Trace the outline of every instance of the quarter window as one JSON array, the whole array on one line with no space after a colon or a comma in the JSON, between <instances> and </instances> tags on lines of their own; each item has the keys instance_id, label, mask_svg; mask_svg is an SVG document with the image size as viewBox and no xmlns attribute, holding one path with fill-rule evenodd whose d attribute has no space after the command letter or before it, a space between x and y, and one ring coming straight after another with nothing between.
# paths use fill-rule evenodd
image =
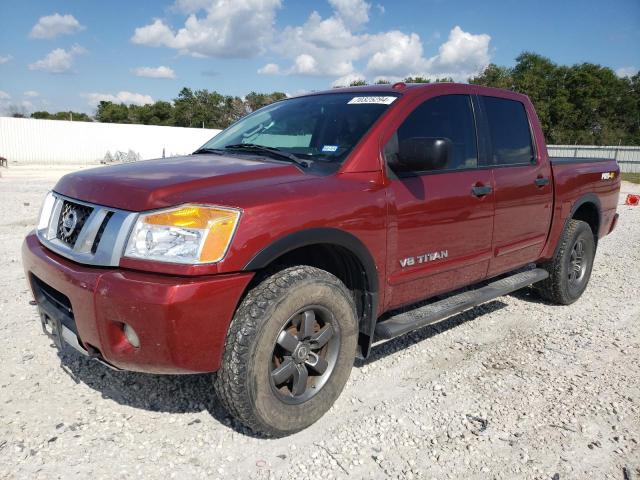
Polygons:
<instances>
[{"instance_id":1,"label":"quarter window","mask_svg":"<svg viewBox=\"0 0 640 480\"><path fill-rule=\"evenodd\" d=\"M385 146L384 155L389 167L397 174L476 168L478 163L475 124L471 100L468 95L444 95L427 100L415 109L405 120ZM425 156L419 149L441 150L446 144L447 156L438 155L434 162L429 159L430 152ZM416 158L422 158L426 160L423 165L416 165ZM410 156L412 160L405 160ZM403 160L403 150L405 155Z\"/></svg>"},{"instance_id":2,"label":"quarter window","mask_svg":"<svg viewBox=\"0 0 640 480\"><path fill-rule=\"evenodd\" d=\"M528 119L524 105L520 102L503 98L483 96L482 99L487 119L492 147L492 154L491 163L495 165L529 164L534 160L534 153Z\"/></svg>"}]
</instances>

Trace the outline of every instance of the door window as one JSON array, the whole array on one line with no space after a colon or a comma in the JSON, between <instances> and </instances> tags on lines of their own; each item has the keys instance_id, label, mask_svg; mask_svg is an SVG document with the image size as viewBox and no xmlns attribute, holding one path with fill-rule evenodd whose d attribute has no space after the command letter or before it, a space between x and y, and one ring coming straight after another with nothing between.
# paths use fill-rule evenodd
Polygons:
<instances>
[{"instance_id":1,"label":"door window","mask_svg":"<svg viewBox=\"0 0 640 480\"><path fill-rule=\"evenodd\" d=\"M444 95L426 101L417 107L405 120L384 147L384 157L390 169L399 176L460 169L477 168L478 160L476 134L473 110L470 97L466 95Z\"/></svg>"},{"instance_id":2,"label":"door window","mask_svg":"<svg viewBox=\"0 0 640 480\"><path fill-rule=\"evenodd\" d=\"M482 96L484 109L487 119L492 148L491 164L498 165L530 164L535 158L527 114L523 104L518 101L495 97Z\"/></svg>"}]
</instances>

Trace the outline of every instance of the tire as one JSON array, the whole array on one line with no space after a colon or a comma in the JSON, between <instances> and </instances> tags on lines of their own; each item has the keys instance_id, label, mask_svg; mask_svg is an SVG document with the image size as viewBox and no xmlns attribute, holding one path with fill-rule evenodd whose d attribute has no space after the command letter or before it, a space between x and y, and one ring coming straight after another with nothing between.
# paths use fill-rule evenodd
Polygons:
<instances>
[{"instance_id":1,"label":"tire","mask_svg":"<svg viewBox=\"0 0 640 480\"><path fill-rule=\"evenodd\" d=\"M564 230L559 241L554 257L549 261L539 266L549 272L549 278L534 285L540 296L544 299L557 304L568 305L578 300L586 288L590 278L596 249L594 235L589 225L585 222L577 220L570 220Z\"/></svg>"},{"instance_id":2,"label":"tire","mask_svg":"<svg viewBox=\"0 0 640 480\"><path fill-rule=\"evenodd\" d=\"M353 298L342 282L330 273L310 266L296 266L280 271L265 279L248 293L237 310L228 330L221 367L215 376L215 390L222 404L232 416L257 433L271 437L281 437L301 430L312 424L328 411L340 394L350 374L355 357L358 333L358 324Z\"/></svg>"}]
</instances>

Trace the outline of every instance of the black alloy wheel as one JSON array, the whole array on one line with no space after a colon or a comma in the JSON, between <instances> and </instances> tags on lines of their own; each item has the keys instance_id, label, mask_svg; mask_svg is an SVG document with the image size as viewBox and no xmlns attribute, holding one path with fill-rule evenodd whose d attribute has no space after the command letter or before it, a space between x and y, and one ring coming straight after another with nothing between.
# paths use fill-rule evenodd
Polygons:
<instances>
[{"instance_id":1,"label":"black alloy wheel","mask_svg":"<svg viewBox=\"0 0 640 480\"><path fill-rule=\"evenodd\" d=\"M333 327L333 315L324 307L316 305L306 307L289 318L279 333L274 346L271 362L270 377L271 384L277 397L285 403L294 404L305 402L318 393L331 375L339 353L340 343L340 330Z\"/></svg>"}]
</instances>

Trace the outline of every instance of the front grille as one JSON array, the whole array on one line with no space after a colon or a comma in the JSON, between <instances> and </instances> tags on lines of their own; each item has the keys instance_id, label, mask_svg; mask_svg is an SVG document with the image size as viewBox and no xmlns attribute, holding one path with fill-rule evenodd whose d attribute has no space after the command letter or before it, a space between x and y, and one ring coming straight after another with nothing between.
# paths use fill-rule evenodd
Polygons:
<instances>
[{"instance_id":1,"label":"front grille","mask_svg":"<svg viewBox=\"0 0 640 480\"><path fill-rule=\"evenodd\" d=\"M58 313L57 317L60 318L62 324L64 325L77 335L77 329L72 306L68 297L44 282L31 273L32 284L35 298L38 304L46 310L54 310Z\"/></svg>"},{"instance_id":2,"label":"front grille","mask_svg":"<svg viewBox=\"0 0 640 480\"><path fill-rule=\"evenodd\" d=\"M56 234L56 238L73 248L82 229L87 219L92 212L93 208L85 205L79 204L66 200L64 200L58 221Z\"/></svg>"},{"instance_id":3,"label":"front grille","mask_svg":"<svg viewBox=\"0 0 640 480\"><path fill-rule=\"evenodd\" d=\"M92 204L69 198L53 193L54 200L50 208L50 216L47 225L40 228L36 232L39 240L48 249L68 259L83 264L99 266L117 266L132 227L136 220L138 214L105 206Z\"/></svg>"},{"instance_id":4,"label":"front grille","mask_svg":"<svg viewBox=\"0 0 640 480\"><path fill-rule=\"evenodd\" d=\"M95 254L105 229L107 225L113 214L110 210L105 216L97 232L91 249L91 254Z\"/></svg>"}]
</instances>

